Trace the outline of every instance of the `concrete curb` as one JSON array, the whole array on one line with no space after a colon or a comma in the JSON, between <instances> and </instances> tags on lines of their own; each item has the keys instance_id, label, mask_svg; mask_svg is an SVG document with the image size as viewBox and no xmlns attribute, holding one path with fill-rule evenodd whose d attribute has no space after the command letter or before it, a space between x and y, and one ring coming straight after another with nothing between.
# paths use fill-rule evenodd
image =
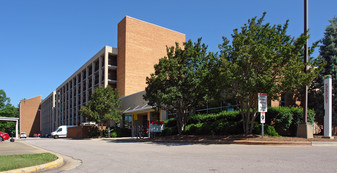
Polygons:
<instances>
[{"instance_id":1,"label":"concrete curb","mask_svg":"<svg viewBox=\"0 0 337 173\"><path fill-rule=\"evenodd\" d=\"M43 149L39 148L40 149L52 154L56 155L58 158L54 161L47 163L39 165L38 165L27 167L15 169L1 172L0 173L25 173L36 172L38 171L52 169L60 166L64 164L64 160L62 156L56 153L51 152ZM25 144L35 148L38 148L38 147L30 145L25 143Z\"/></svg>"},{"instance_id":2,"label":"concrete curb","mask_svg":"<svg viewBox=\"0 0 337 173\"><path fill-rule=\"evenodd\" d=\"M313 141L312 144L312 146L337 146L337 142L331 142L327 141L325 142L321 141L317 142L318 141Z\"/></svg>"},{"instance_id":3,"label":"concrete curb","mask_svg":"<svg viewBox=\"0 0 337 173\"><path fill-rule=\"evenodd\" d=\"M312 146L312 142L302 141L294 142L296 141L236 141L232 142L235 144L250 145L273 145L290 146Z\"/></svg>"}]
</instances>

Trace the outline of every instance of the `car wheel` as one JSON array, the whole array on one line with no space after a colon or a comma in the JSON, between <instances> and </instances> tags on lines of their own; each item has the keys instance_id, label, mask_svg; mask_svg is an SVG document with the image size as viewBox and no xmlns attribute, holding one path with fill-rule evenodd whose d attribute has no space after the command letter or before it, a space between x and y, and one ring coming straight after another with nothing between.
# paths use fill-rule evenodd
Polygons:
<instances>
[{"instance_id":1,"label":"car wheel","mask_svg":"<svg viewBox=\"0 0 337 173\"><path fill-rule=\"evenodd\" d=\"M1 138L0 136L0 142L4 141L3 140L2 136Z\"/></svg>"},{"instance_id":2,"label":"car wheel","mask_svg":"<svg viewBox=\"0 0 337 173\"><path fill-rule=\"evenodd\" d=\"M59 137L56 135L55 134L54 139L57 139Z\"/></svg>"}]
</instances>

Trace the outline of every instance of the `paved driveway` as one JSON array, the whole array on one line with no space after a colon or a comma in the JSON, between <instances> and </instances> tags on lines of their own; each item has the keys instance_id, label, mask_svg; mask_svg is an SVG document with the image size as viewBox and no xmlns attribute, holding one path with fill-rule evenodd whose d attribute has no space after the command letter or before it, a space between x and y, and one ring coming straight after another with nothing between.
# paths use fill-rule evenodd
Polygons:
<instances>
[{"instance_id":1,"label":"paved driveway","mask_svg":"<svg viewBox=\"0 0 337 173\"><path fill-rule=\"evenodd\" d=\"M204 145L196 144L140 143L115 142L98 140L82 140L52 139L33 139L24 141L25 142L52 151L78 159L82 160L83 163L77 168L64 172L116 172L120 173L127 172L143 172L149 173L153 172L168 173L177 172L182 173L229 172L321 172L336 172L337 168L337 147L312 147L290 146L259 146L237 145Z\"/></svg>"},{"instance_id":2,"label":"paved driveway","mask_svg":"<svg viewBox=\"0 0 337 173\"><path fill-rule=\"evenodd\" d=\"M24 154L28 154L43 153L48 151L46 151L32 146L26 145L20 142L15 142L3 141L5 142L0 142L0 155L13 155Z\"/></svg>"}]
</instances>

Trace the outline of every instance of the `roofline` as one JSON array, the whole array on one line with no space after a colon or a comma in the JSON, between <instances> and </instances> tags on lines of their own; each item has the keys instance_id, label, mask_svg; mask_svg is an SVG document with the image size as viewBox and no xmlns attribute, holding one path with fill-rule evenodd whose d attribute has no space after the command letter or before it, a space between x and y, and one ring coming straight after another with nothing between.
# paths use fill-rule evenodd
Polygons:
<instances>
[{"instance_id":1,"label":"roofline","mask_svg":"<svg viewBox=\"0 0 337 173\"><path fill-rule=\"evenodd\" d=\"M182 34L186 36L187 35L181 32L177 31L176 31L172 29L167 28L159 25L155 24L145 21L144 21L140 19L138 19L127 15L124 17L125 18L121 20L123 21L126 17L138 20L143 22L146 23L156 26L161 28L175 32Z\"/></svg>"},{"instance_id":2,"label":"roofline","mask_svg":"<svg viewBox=\"0 0 337 173\"><path fill-rule=\"evenodd\" d=\"M138 94L145 91L146 90L143 90L138 92L125 96L118 98L121 99L134 95Z\"/></svg>"},{"instance_id":3,"label":"roofline","mask_svg":"<svg viewBox=\"0 0 337 173\"><path fill-rule=\"evenodd\" d=\"M109 48L110 48L113 50L110 52L117 55L118 53L118 49L116 48L114 48L110 46L105 45L107 46L105 46L93 56L85 63L76 71L69 77L60 85L56 88L56 92L60 88L76 75L79 74L77 73L83 70L82 68L86 66L92 62L95 58L106 51L108 47Z\"/></svg>"}]
</instances>

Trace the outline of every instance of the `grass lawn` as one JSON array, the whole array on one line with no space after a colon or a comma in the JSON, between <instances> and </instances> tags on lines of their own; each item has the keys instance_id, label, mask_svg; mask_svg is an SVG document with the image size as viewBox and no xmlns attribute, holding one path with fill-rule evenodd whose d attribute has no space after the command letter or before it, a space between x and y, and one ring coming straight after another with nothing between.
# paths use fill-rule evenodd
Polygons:
<instances>
[{"instance_id":1,"label":"grass lawn","mask_svg":"<svg viewBox=\"0 0 337 173\"><path fill-rule=\"evenodd\" d=\"M46 163L53 161L57 159L57 156L54 155L49 153L40 153L36 154L32 154L14 155L8 155L0 156L0 171L4 171L9 170L26 167L43 164Z\"/></svg>"}]
</instances>

